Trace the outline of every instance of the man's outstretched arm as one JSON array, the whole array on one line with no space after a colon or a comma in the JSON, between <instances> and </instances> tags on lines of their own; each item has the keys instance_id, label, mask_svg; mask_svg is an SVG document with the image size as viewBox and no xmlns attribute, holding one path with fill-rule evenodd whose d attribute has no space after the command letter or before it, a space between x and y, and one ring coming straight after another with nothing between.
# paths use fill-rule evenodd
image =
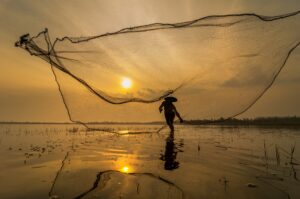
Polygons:
<instances>
[{"instance_id":1,"label":"man's outstretched arm","mask_svg":"<svg viewBox=\"0 0 300 199\"><path fill-rule=\"evenodd\" d=\"M174 105L174 107L175 113L178 118L179 118L181 124L182 122L183 124L183 119L181 117L179 113L175 107Z\"/></svg>"}]
</instances>

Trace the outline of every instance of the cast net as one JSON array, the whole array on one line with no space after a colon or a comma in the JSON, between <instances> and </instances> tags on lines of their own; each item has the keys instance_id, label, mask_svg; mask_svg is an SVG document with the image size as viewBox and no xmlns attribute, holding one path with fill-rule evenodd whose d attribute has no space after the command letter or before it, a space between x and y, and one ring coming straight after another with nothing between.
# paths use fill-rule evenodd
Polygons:
<instances>
[{"instance_id":1,"label":"cast net","mask_svg":"<svg viewBox=\"0 0 300 199\"><path fill-rule=\"evenodd\" d=\"M93 36L79 37L66 36L51 41L47 29L32 37L28 34L22 36L16 45L24 49L33 55L43 59L50 64L61 95L71 121L87 124L91 122L146 122L161 121L164 117L159 113L158 108L164 97L172 95L179 98L175 105L185 120L227 118L234 117L248 110L271 87L293 51L300 43L300 11L283 15L270 17L253 14L238 14L209 16L190 21L171 24L165 23L156 23L145 25L125 28L118 31Z\"/></svg>"}]
</instances>

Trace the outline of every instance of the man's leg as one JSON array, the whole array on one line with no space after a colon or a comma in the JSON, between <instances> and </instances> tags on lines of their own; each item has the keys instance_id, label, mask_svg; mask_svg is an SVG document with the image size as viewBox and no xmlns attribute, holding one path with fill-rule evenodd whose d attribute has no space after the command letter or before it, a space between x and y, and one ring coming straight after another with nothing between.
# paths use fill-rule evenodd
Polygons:
<instances>
[{"instance_id":1,"label":"man's leg","mask_svg":"<svg viewBox=\"0 0 300 199\"><path fill-rule=\"evenodd\" d=\"M174 128L173 129L173 125L171 119L171 114L169 113L165 113L165 118L166 122L172 132Z\"/></svg>"},{"instance_id":2,"label":"man's leg","mask_svg":"<svg viewBox=\"0 0 300 199\"><path fill-rule=\"evenodd\" d=\"M171 131L174 131L174 127L173 122L174 122L175 114L173 113L172 112L169 116L169 120L170 126L169 124Z\"/></svg>"}]
</instances>

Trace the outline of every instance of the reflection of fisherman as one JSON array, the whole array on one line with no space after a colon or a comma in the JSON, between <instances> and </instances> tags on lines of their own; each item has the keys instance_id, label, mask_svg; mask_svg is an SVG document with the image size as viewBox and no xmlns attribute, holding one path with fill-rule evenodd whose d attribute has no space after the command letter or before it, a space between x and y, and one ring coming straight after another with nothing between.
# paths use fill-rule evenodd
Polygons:
<instances>
[{"instance_id":1,"label":"reflection of fisherman","mask_svg":"<svg viewBox=\"0 0 300 199\"><path fill-rule=\"evenodd\" d=\"M177 151L176 144L175 146L174 139L174 133L175 132L171 131L169 136L166 140L165 151L164 155L162 155L160 159L164 161L165 162L164 166L165 170L173 170L178 168L179 167L179 163L180 162L176 161Z\"/></svg>"},{"instance_id":2,"label":"reflection of fisherman","mask_svg":"<svg viewBox=\"0 0 300 199\"><path fill-rule=\"evenodd\" d=\"M166 122L169 127L171 130L172 131L174 130L173 121L174 123L175 114L178 117L181 123L183 122L183 120L180 115L177 111L175 105L174 107L173 102L175 102L178 100L174 97L167 97L166 96L165 101L163 101L159 108L159 110L161 113L163 108L164 110L164 111Z\"/></svg>"}]
</instances>

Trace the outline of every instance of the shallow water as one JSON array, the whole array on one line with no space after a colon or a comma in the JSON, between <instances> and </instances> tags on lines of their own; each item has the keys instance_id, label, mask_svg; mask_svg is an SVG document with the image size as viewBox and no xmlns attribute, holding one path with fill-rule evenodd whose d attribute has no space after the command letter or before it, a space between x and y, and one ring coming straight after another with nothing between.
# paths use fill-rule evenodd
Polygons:
<instances>
[{"instance_id":1,"label":"shallow water","mask_svg":"<svg viewBox=\"0 0 300 199\"><path fill-rule=\"evenodd\" d=\"M0 167L0 198L10 199L21 198L39 199L44 198L185 198L265 198L300 198L298 173L300 168L300 130L295 129L273 128L201 126L177 126L174 135L166 129L156 133L161 126L149 125L137 125L133 126L119 125L97 126L104 131L87 131L80 126L64 125L0 125L0 158L2 163Z\"/></svg>"}]
</instances>

